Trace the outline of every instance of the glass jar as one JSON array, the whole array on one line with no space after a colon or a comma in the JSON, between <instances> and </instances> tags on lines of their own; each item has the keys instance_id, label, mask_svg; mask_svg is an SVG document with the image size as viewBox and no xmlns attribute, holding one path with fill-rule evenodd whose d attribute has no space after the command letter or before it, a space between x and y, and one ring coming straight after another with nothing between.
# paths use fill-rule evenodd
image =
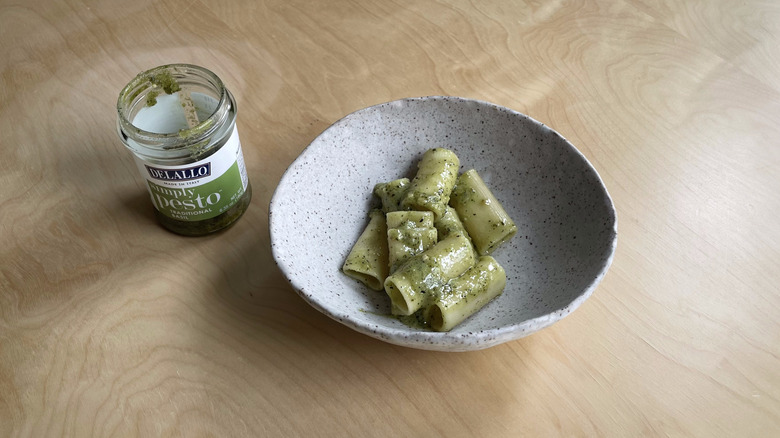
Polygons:
<instances>
[{"instance_id":1,"label":"glass jar","mask_svg":"<svg viewBox=\"0 0 780 438\"><path fill-rule=\"evenodd\" d=\"M190 236L204 235L230 226L246 211L251 199L251 186L248 180L236 124L236 102L218 76L203 67L185 64L173 64L155 68L137 75L121 92L117 103L119 136L127 148L131 150L148 189L158 218L162 225L173 232Z\"/></svg>"}]
</instances>

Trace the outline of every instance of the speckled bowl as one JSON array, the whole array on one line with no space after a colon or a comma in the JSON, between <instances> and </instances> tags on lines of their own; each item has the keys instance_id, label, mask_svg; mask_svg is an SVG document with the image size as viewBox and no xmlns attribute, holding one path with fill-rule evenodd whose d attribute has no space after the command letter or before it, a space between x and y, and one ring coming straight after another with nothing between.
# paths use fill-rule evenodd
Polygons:
<instances>
[{"instance_id":1,"label":"speckled bowl","mask_svg":"<svg viewBox=\"0 0 780 438\"><path fill-rule=\"evenodd\" d=\"M582 304L592 293L610 266L616 245L617 221L613 204L600 177L583 155L557 132L523 114L489 103L454 97L427 97L399 100L362 109L339 120L317 137L289 167L276 189L270 205L269 219L273 255L278 265L302 298L324 314L362 333L398 345L429 350L460 351L483 349L531 334L560 320ZM342 273L340 269L354 242L367 224L374 184L406 176L413 178L417 162L425 150L435 147L451 148L460 158L462 171L476 169L517 224L519 233L492 255L506 268L508 280L504 293L450 332L442 333L411 328L390 316L390 303L385 293L373 291Z\"/></svg>"}]
</instances>

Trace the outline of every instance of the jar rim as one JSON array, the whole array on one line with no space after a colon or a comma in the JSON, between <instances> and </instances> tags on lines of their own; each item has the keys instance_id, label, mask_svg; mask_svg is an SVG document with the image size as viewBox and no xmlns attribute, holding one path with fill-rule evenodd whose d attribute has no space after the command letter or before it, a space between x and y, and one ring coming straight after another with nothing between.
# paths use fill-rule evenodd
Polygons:
<instances>
[{"instance_id":1,"label":"jar rim","mask_svg":"<svg viewBox=\"0 0 780 438\"><path fill-rule=\"evenodd\" d=\"M126 134L132 132L134 136L148 141L166 144L171 143L176 143L184 147L188 144L196 143L214 133L220 126L220 109L226 105L226 101L230 98L222 80L214 73L207 69L196 65L183 63L176 63L159 66L142 72L137 75L121 90L117 102L118 121L121 129ZM206 80L219 96L219 101L213 112L205 119L195 126L178 132L166 133L151 132L140 128L127 118L127 114L137 103L137 98L154 86L149 79L166 71L175 77L181 78L193 74Z\"/></svg>"}]
</instances>

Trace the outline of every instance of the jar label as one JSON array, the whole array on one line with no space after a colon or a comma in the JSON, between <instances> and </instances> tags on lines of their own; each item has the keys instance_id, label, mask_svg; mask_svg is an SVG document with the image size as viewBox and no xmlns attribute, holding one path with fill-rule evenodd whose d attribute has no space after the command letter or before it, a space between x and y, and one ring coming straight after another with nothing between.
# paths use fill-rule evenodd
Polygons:
<instances>
[{"instance_id":1,"label":"jar label","mask_svg":"<svg viewBox=\"0 0 780 438\"><path fill-rule=\"evenodd\" d=\"M205 159L179 166L167 166L150 163L136 157L136 162L146 181L155 208L167 217L182 221L199 221L215 217L223 213L237 203L247 188L248 180L237 129L235 128L227 142L216 152Z\"/></svg>"}]
</instances>

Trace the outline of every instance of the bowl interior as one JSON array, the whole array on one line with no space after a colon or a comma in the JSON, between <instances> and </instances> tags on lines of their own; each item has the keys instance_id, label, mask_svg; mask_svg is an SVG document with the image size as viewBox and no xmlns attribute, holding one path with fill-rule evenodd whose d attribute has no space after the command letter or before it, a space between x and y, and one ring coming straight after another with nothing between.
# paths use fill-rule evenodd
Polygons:
<instances>
[{"instance_id":1,"label":"bowl interior","mask_svg":"<svg viewBox=\"0 0 780 438\"><path fill-rule=\"evenodd\" d=\"M314 140L285 173L272 200L270 210L272 249L278 265L302 297L327 315L359 331L390 342L411 347L453 351L483 348L526 335L559 320L587 298L606 272L612 258L616 242L616 218L614 208L600 177L583 155L555 131L521 114L489 103L452 97L431 97L396 101L360 110L335 123ZM343 274L340 269L349 251L368 221L368 212L376 203L371 194L375 184L403 177L413 178L419 158L429 147L448 147L460 157L462 171L475 168L519 227L517 235L493 254L507 271L507 285L503 294L449 333L439 333L411 328L388 316L390 307L386 293L373 291Z\"/></svg>"}]
</instances>

